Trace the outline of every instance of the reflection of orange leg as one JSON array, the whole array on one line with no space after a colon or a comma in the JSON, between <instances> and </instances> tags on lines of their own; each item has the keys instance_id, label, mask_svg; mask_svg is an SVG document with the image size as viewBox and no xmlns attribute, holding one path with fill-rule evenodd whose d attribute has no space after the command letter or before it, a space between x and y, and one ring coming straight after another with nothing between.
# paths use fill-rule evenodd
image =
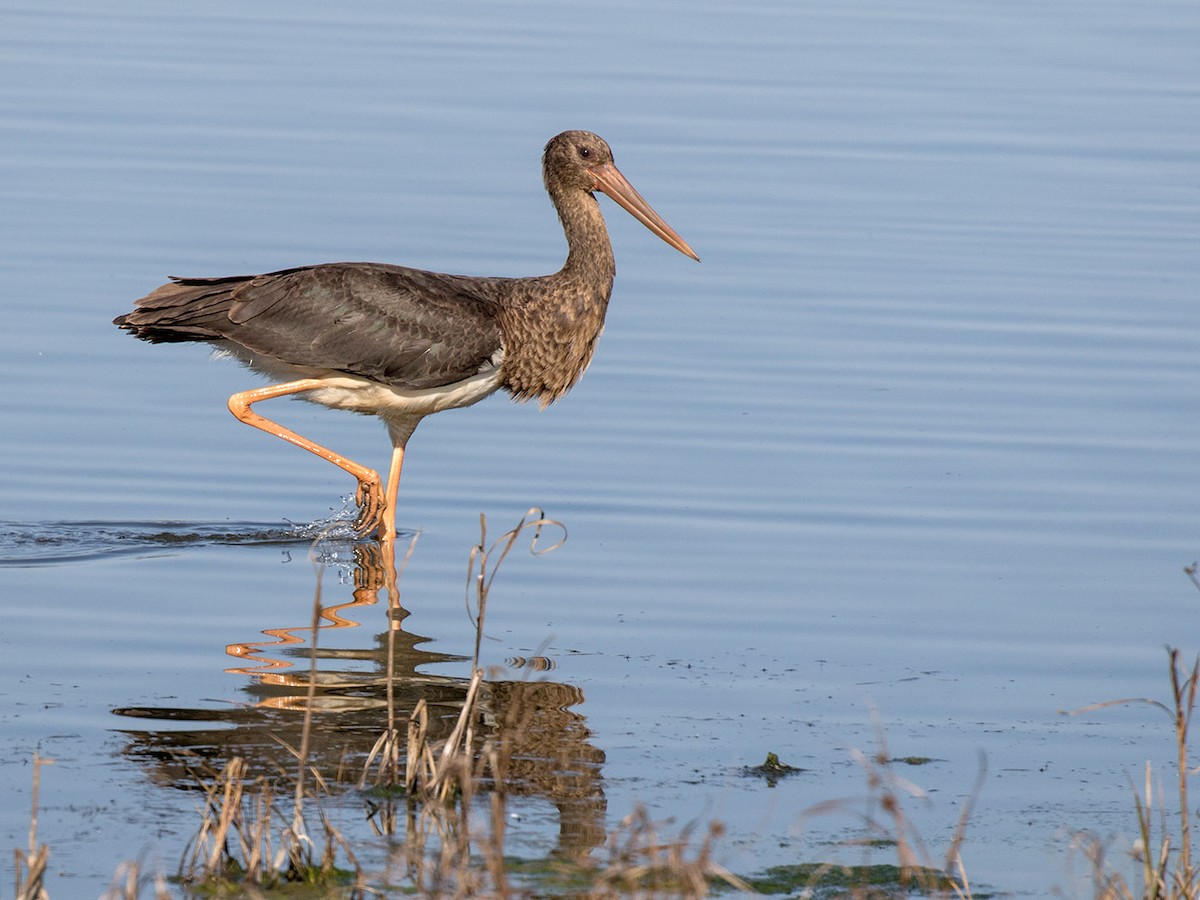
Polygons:
<instances>
[{"instance_id":1,"label":"reflection of orange leg","mask_svg":"<svg viewBox=\"0 0 1200 900\"><path fill-rule=\"evenodd\" d=\"M358 482L356 501L361 509L354 528L364 537L379 527L382 531L389 527L394 535L394 513L391 502L385 508L380 479L377 472L344 457L252 411L250 406L260 401L316 389L325 386L318 379L303 379L238 393L230 397L228 403L231 412L240 421L283 439L332 463L356 478ZM393 466L398 472L398 467L393 460Z\"/></svg>"},{"instance_id":2,"label":"reflection of orange leg","mask_svg":"<svg viewBox=\"0 0 1200 900\"><path fill-rule=\"evenodd\" d=\"M319 607L314 623L319 631L361 627L359 622L344 615L343 611L377 604L379 590L385 586L388 590L389 617L394 629L402 619L393 613L397 606L396 575L390 541L383 540L379 542L365 542L354 545L353 595L349 602ZM313 647L318 643L311 625L265 629L261 632L273 641L238 642L227 645L226 653L247 664L226 669L227 673L247 675L269 685L306 688L309 680L306 672L283 672L294 666L293 662L281 658L285 646L305 643L304 633L308 633ZM278 708L299 708L303 701L300 694L293 692L287 695L260 701L260 706Z\"/></svg>"}]
</instances>

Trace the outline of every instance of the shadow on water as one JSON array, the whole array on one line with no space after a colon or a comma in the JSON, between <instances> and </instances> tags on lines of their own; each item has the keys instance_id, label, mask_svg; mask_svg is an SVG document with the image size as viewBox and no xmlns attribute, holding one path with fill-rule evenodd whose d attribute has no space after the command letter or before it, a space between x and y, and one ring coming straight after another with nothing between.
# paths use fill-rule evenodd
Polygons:
<instances>
[{"instance_id":1,"label":"shadow on water","mask_svg":"<svg viewBox=\"0 0 1200 900\"><path fill-rule=\"evenodd\" d=\"M114 714L142 724L120 729L126 740L121 752L144 769L153 783L181 790L202 791L234 756L245 760L248 775L283 782L294 777L296 761L292 748L301 747L307 709L312 711L307 744L309 766L342 801L360 805L373 831L387 833L386 814L363 787L363 775L379 736L389 727L403 729L420 701L425 701L430 739L447 738L467 701L470 677L422 673L421 667L471 660L421 648L430 638L403 629L409 613L400 604L392 560L376 543L361 542L351 546L353 577L336 588L351 593L330 604L323 596L311 624L263 628L264 637L227 645L226 652L238 663L225 671L245 677L246 703L219 708L133 707L114 709ZM490 678L483 681L472 724L478 741L505 742L512 754L502 787L506 794L547 800L558 812L558 853L584 855L604 842L606 803L602 779L603 751L592 745L584 717L572 709L585 702L581 689L568 683ZM331 629L361 629L364 637L357 648L325 648L320 634ZM346 557L319 547L314 555L325 566L347 567ZM530 671L547 668L536 659L510 661L510 665ZM386 609L378 609L381 589L387 599ZM375 618L376 630L362 624Z\"/></svg>"},{"instance_id":2,"label":"shadow on water","mask_svg":"<svg viewBox=\"0 0 1200 900\"><path fill-rule=\"evenodd\" d=\"M25 523L0 521L0 566L23 567L48 566L112 556L169 554L182 548L216 545L276 545L283 546L308 544L318 537L347 540L354 537L349 520L335 519L308 524L272 523L101 522L97 521Z\"/></svg>"}]
</instances>

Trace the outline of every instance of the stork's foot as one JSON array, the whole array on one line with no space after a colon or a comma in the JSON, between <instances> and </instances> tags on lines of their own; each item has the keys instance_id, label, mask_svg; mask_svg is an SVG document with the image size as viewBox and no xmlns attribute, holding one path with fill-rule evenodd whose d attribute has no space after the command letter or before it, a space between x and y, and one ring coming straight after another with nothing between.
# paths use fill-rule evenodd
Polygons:
<instances>
[{"instance_id":1,"label":"stork's foot","mask_svg":"<svg viewBox=\"0 0 1200 900\"><path fill-rule=\"evenodd\" d=\"M359 514L354 523L354 528L360 537L369 537L378 531L382 534L386 517L386 505L380 480L376 473L369 472L373 478L360 480L356 496L356 502L359 507Z\"/></svg>"}]
</instances>

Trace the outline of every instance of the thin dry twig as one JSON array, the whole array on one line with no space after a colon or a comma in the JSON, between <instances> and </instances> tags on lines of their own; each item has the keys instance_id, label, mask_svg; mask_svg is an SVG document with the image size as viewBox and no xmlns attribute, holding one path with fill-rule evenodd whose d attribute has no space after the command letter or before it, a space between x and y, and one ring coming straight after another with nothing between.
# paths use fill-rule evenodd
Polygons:
<instances>
[{"instance_id":1,"label":"thin dry twig","mask_svg":"<svg viewBox=\"0 0 1200 900\"><path fill-rule=\"evenodd\" d=\"M45 877L48 865L49 849L48 845L39 845L37 838L41 768L43 764L52 765L55 760L41 757L40 752L34 751L30 826L27 851L23 852L19 849L14 849L15 867L15 900L48 900L49 896L45 886Z\"/></svg>"},{"instance_id":2,"label":"thin dry twig","mask_svg":"<svg viewBox=\"0 0 1200 900\"><path fill-rule=\"evenodd\" d=\"M514 528L507 532L489 546L487 539L486 515L480 514L480 540L470 551L468 564L467 587L468 614L476 624L476 639L472 666L473 670L479 668L479 655L483 631L480 623L485 615L487 599L498 570L520 536L526 529L533 528L534 532L530 545L530 553L535 556L541 556L551 552L564 544L568 535L564 524L555 520L547 518L541 509L534 507L528 510ZM562 531L559 539L546 548L538 546L544 528L554 527ZM470 608L473 587L476 609L473 614ZM501 548L498 557L493 560L497 548Z\"/></svg>"}]
</instances>

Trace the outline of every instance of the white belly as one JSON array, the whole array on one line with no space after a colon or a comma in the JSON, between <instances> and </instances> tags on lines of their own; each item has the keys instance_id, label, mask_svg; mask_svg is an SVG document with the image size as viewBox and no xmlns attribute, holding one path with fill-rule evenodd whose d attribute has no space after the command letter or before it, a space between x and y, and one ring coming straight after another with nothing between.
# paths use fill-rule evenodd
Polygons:
<instances>
[{"instance_id":1,"label":"white belly","mask_svg":"<svg viewBox=\"0 0 1200 900\"><path fill-rule=\"evenodd\" d=\"M309 378L321 380L325 386L297 395L305 400L332 408L379 416L390 420L417 420L427 415L449 409L469 406L500 389L499 371L503 360L503 351L496 353L486 366L470 377L451 384L431 388L415 389L388 385L358 376L322 369L288 364L256 354L230 342L217 345L216 354L235 357L253 370L279 383Z\"/></svg>"},{"instance_id":2,"label":"white belly","mask_svg":"<svg viewBox=\"0 0 1200 900\"><path fill-rule=\"evenodd\" d=\"M342 374L319 376L326 386L301 395L305 399L328 407L381 416L385 418L406 417L421 417L445 410L472 405L498 390L500 386L498 365L454 384L424 389L407 389L390 386L359 377Z\"/></svg>"}]
</instances>

